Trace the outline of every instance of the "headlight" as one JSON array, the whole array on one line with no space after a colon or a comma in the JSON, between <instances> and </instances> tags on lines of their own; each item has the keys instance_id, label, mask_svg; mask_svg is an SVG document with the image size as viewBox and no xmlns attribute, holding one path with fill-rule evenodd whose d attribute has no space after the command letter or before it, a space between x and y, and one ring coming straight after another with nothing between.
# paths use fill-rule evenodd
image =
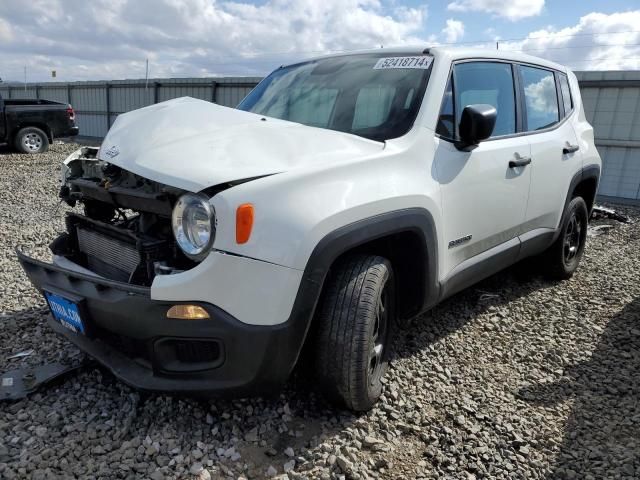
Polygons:
<instances>
[{"instance_id":1,"label":"headlight","mask_svg":"<svg viewBox=\"0 0 640 480\"><path fill-rule=\"evenodd\" d=\"M193 260L200 261L206 256L215 236L215 214L207 196L188 193L180 197L173 210L172 219L173 233L178 244L184 253Z\"/></svg>"}]
</instances>

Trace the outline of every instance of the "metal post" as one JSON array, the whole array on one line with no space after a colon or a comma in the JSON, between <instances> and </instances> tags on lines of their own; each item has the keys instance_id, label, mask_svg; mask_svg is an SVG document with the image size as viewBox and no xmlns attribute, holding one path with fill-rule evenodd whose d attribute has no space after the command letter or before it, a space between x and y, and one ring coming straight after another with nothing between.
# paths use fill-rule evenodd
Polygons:
<instances>
[{"instance_id":1,"label":"metal post","mask_svg":"<svg viewBox=\"0 0 640 480\"><path fill-rule=\"evenodd\" d=\"M211 101L212 103L216 103L216 96L218 84L218 82L214 80L214 81L211 82L212 93L211 97Z\"/></svg>"},{"instance_id":2,"label":"metal post","mask_svg":"<svg viewBox=\"0 0 640 480\"><path fill-rule=\"evenodd\" d=\"M496 41L496 50L499 50L499 41Z\"/></svg>"},{"instance_id":3,"label":"metal post","mask_svg":"<svg viewBox=\"0 0 640 480\"><path fill-rule=\"evenodd\" d=\"M158 103L158 99L160 83L158 82L154 82L153 97L153 102L154 104Z\"/></svg>"},{"instance_id":4,"label":"metal post","mask_svg":"<svg viewBox=\"0 0 640 480\"><path fill-rule=\"evenodd\" d=\"M67 83L66 88L67 102L70 106L71 104L71 87L69 83Z\"/></svg>"},{"instance_id":5,"label":"metal post","mask_svg":"<svg viewBox=\"0 0 640 480\"><path fill-rule=\"evenodd\" d=\"M149 66L149 62L147 57L146 61L145 78L145 92L147 91L148 85Z\"/></svg>"},{"instance_id":6,"label":"metal post","mask_svg":"<svg viewBox=\"0 0 640 480\"><path fill-rule=\"evenodd\" d=\"M36 99L40 100L40 87L37 83L34 87L35 89L35 93Z\"/></svg>"},{"instance_id":7,"label":"metal post","mask_svg":"<svg viewBox=\"0 0 640 480\"><path fill-rule=\"evenodd\" d=\"M107 122L106 130L107 132L110 128L110 118L111 114L110 109L110 85L109 83L105 83L105 87L106 109L106 116ZM105 134L106 136L106 131Z\"/></svg>"}]
</instances>

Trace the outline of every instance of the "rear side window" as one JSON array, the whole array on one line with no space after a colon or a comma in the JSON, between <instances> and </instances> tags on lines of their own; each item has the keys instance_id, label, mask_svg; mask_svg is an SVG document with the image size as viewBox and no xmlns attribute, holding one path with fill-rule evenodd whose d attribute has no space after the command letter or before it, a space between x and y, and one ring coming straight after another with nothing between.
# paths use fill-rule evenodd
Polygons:
<instances>
[{"instance_id":1,"label":"rear side window","mask_svg":"<svg viewBox=\"0 0 640 480\"><path fill-rule=\"evenodd\" d=\"M455 65L454 70L454 83L453 87L454 93L455 118L459 119L462 111L467 105L482 104L489 104L496 108L497 112L496 122L492 136L493 137L516 133L516 116L514 82L511 64L495 62L468 62Z\"/></svg>"},{"instance_id":2,"label":"rear side window","mask_svg":"<svg viewBox=\"0 0 640 480\"><path fill-rule=\"evenodd\" d=\"M558 74L564 108L564 112L565 116L569 115L573 108L573 104L569 85L567 76L564 74Z\"/></svg>"},{"instance_id":3,"label":"rear side window","mask_svg":"<svg viewBox=\"0 0 640 480\"><path fill-rule=\"evenodd\" d=\"M523 87L525 103L525 123L527 131L534 131L544 129L552 126L559 121L558 95L557 95L555 79L552 71L533 67L523 66L519 66Z\"/></svg>"}]
</instances>

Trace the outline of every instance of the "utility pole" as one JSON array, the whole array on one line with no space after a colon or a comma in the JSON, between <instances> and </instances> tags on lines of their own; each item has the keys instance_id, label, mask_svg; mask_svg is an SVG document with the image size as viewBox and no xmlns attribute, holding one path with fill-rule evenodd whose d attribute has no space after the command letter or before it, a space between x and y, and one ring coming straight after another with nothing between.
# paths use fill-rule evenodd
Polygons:
<instances>
[{"instance_id":1,"label":"utility pole","mask_svg":"<svg viewBox=\"0 0 640 480\"><path fill-rule=\"evenodd\" d=\"M148 84L149 66L149 62L147 57L146 62L145 79L145 91L147 90Z\"/></svg>"},{"instance_id":2,"label":"utility pole","mask_svg":"<svg viewBox=\"0 0 640 480\"><path fill-rule=\"evenodd\" d=\"M26 96L27 86L27 67L25 64L24 69L24 90Z\"/></svg>"}]
</instances>

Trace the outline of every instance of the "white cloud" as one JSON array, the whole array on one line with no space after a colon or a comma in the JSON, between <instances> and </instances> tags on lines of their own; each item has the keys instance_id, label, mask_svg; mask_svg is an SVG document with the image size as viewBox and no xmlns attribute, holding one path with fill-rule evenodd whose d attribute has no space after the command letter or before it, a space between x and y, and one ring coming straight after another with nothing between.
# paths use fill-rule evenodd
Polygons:
<instances>
[{"instance_id":1,"label":"white cloud","mask_svg":"<svg viewBox=\"0 0 640 480\"><path fill-rule=\"evenodd\" d=\"M149 57L151 77L177 77L223 75L262 75L283 64L325 52L385 46L420 45L460 41L465 29L461 21L449 19L441 32L438 28L425 32L426 8L401 7L393 0L265 0L256 5L234 0L35 0L22 2L0 0L0 77L6 80L22 80L25 63L29 81L50 80L50 70L57 70L57 80L143 78L145 70L145 59ZM529 34L526 40L518 42L500 42L500 49L528 50L531 54L551 59L580 70L601 69L640 68L640 32L640 10L610 14L592 13L581 18L576 25L559 30L549 27ZM526 5L542 8L544 1L528 2L521 0L498 6L496 1L456 0L449 8L492 6L496 13L503 9L505 16L515 4L525 13ZM500 31L493 30L491 35L499 38Z\"/></svg>"},{"instance_id":2,"label":"white cloud","mask_svg":"<svg viewBox=\"0 0 640 480\"><path fill-rule=\"evenodd\" d=\"M532 108L534 114L548 114L557 110L556 88L553 75L549 74L536 83L531 83L525 87L525 97L527 100L527 109Z\"/></svg>"},{"instance_id":3,"label":"white cloud","mask_svg":"<svg viewBox=\"0 0 640 480\"><path fill-rule=\"evenodd\" d=\"M8 22L1 18L0 19L0 41L2 41L6 42L10 41L13 37L11 26Z\"/></svg>"},{"instance_id":4,"label":"white cloud","mask_svg":"<svg viewBox=\"0 0 640 480\"><path fill-rule=\"evenodd\" d=\"M457 0L448 4L448 10L463 12L476 11L486 12L515 21L524 18L539 15L544 7L545 0Z\"/></svg>"},{"instance_id":5,"label":"white cloud","mask_svg":"<svg viewBox=\"0 0 640 480\"><path fill-rule=\"evenodd\" d=\"M144 75L144 59L149 57L153 76L198 76L232 73L250 75L264 74L280 64L322 52L395 45L422 44L426 39L420 37L427 16L426 7L415 8L397 7L393 0L272 0L256 5L236 1L198 0L32 0L28 2L0 2L0 55L3 59L0 69L0 77L20 79L25 62L33 79L43 79L51 69L56 69L60 80L93 78L138 78ZM4 31L14 32L10 38Z\"/></svg>"},{"instance_id":6,"label":"white cloud","mask_svg":"<svg viewBox=\"0 0 640 480\"><path fill-rule=\"evenodd\" d=\"M464 35L464 26L463 22L457 20L451 19L446 20L446 25L442 32L445 37L445 41L448 43L453 43L459 41Z\"/></svg>"},{"instance_id":7,"label":"white cloud","mask_svg":"<svg viewBox=\"0 0 640 480\"><path fill-rule=\"evenodd\" d=\"M640 10L609 14L591 13L580 18L579 22L574 26L558 30L548 28L530 33L525 41L513 42L500 42L500 50L521 50L532 55L549 59L568 66L575 70L640 69L640 33L637 28L640 23Z\"/></svg>"}]
</instances>

